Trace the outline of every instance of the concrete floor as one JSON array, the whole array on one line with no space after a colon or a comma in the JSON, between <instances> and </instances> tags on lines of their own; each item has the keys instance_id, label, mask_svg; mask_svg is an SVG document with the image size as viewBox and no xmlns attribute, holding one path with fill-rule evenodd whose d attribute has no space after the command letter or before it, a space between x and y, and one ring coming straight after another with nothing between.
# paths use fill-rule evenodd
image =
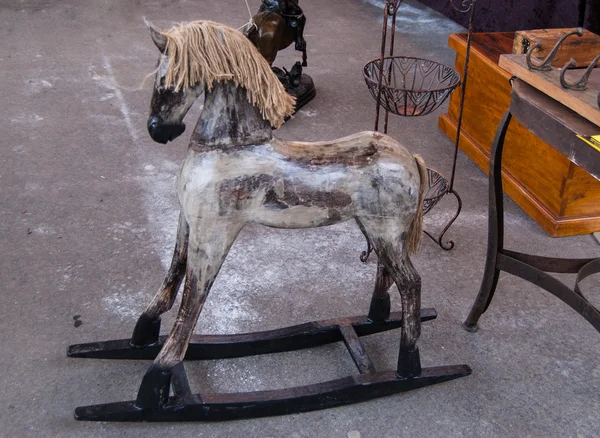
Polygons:
<instances>
[{"instance_id":1,"label":"concrete floor","mask_svg":"<svg viewBox=\"0 0 600 438\"><path fill-rule=\"evenodd\" d=\"M424 366L467 363L474 369L470 377L408 393L351 406L297 415L215 424L119 424L76 422L72 417L75 406L132 399L149 363L70 359L64 354L68 344L128 337L137 318L161 282L172 248L177 214L174 175L185 152L189 133L166 147L152 142L145 130L151 84L136 90L145 75L153 70L158 54L143 25L143 15L162 27L193 19L210 19L239 27L249 18L243 0L186 1L100 1L4 0L0 7L0 60L2 67L0 185L1 284L5 285L0 296L1 364L0 437L42 436L253 437L539 436L598 436L600 425L600 336L590 325L554 297L514 277L502 274L496 298L475 335L460 328L481 282L486 247L487 181L483 173L460 153L456 186L464 201L463 213L447 235L457 243L454 251L444 252L426 238L415 262L424 280L423 306L437 308L438 320L425 324L420 344ZM244 332L366 312L373 284L375 263L361 264L358 258L365 242L352 222L319 230L279 231L251 225L243 231L218 278L196 329L207 334ZM277 133L287 139L316 140L330 139L373 127L374 103L362 81L361 66L379 53L381 8L360 0L301 1L308 19L309 72L318 88L318 96ZM356 372L342 345L332 345L308 351L224 361L208 361L187 366L195 391L235 391L285 387L341 377ZM413 1L401 7L396 47L399 54L422 56L453 64L453 54L446 44L448 35L461 29ZM543 254L583 257L599 256L599 247L591 236L551 239L510 200L506 207L508 229L507 246ZM437 130L437 118L445 106L433 115L412 119L392 118L390 133L442 173L450 172L452 143ZM394 368L399 334L395 330L366 340L368 351L379 369ZM426 218L429 229L439 229L453 212L453 200L445 200ZM289 68L299 55L289 49L275 63ZM598 279L589 279L586 286L599 290ZM186 119L193 127L198 107ZM395 293L392 307L401 305ZM250 0L253 11L260 1ZM166 317L163 331L173 319Z\"/></svg>"}]
</instances>

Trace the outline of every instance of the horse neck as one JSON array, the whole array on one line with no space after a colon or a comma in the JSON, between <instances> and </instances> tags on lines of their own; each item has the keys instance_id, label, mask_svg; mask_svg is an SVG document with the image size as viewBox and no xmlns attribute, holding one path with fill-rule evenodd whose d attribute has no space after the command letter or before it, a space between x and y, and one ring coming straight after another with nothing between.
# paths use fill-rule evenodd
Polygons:
<instances>
[{"instance_id":1,"label":"horse neck","mask_svg":"<svg viewBox=\"0 0 600 438\"><path fill-rule=\"evenodd\" d=\"M269 122L264 120L258 108L249 102L245 88L237 87L232 81L216 83L210 91L206 90L204 106L197 124L192 135L191 141L192 145L201 146L202 150L223 147L267 143L272 137L272 130Z\"/></svg>"}]
</instances>

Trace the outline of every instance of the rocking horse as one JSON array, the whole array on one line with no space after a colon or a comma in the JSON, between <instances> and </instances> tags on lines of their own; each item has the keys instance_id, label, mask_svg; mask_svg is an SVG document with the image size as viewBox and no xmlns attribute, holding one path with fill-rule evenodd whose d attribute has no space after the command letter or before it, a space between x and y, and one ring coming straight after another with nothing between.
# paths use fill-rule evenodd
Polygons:
<instances>
[{"instance_id":1,"label":"rocking horse","mask_svg":"<svg viewBox=\"0 0 600 438\"><path fill-rule=\"evenodd\" d=\"M197 21L162 32L147 22L152 38L161 53L152 96L148 130L154 140L163 144L184 133L183 117L196 99L204 93L204 107L189 144L188 154L179 170L177 189L181 210L172 264L157 295L138 320L131 339L74 345L67 350L70 357L155 360L143 378L136 400L76 408L76 419L110 421L160 421L221 420L292 413L343 405L438 383L471 374L467 365L421 368L417 344L422 322L437 317L433 309L420 310L420 278L409 258L416 251L422 232L422 210L426 173L424 162L392 138L376 132L363 132L333 141L311 143L284 141L273 135L271 126L279 127L293 109L293 101L272 72L269 65L242 33L215 22ZM191 336L209 291L232 244L246 223L253 222L276 228L303 228L324 226L354 219L373 247L379 259L378 274L369 315L316 322L276 330L236 335ZM278 390L229 394L192 394L183 365L183 360L227 358L300 349L343 340L361 374L314 385ZM377 373L358 337L400 327L400 349L397 369ZM161 316L173 306L180 284L185 279L180 312L168 337L159 336ZM390 313L388 289L394 281L402 299L402 311Z\"/></svg>"}]
</instances>

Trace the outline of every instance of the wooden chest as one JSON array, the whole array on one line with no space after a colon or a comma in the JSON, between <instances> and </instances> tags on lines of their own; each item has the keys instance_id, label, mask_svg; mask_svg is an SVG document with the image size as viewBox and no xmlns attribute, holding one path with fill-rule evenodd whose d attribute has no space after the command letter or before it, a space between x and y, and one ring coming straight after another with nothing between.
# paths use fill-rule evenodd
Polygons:
<instances>
[{"instance_id":1,"label":"wooden chest","mask_svg":"<svg viewBox=\"0 0 600 438\"><path fill-rule=\"evenodd\" d=\"M513 119L507 134L504 150L503 167L504 191L552 237L591 233L600 230L600 182L548 145L537 138ZM510 74L498 66L499 55L512 52L514 32L476 33L473 37L461 137L459 147L487 174L490 148L499 122L510 102ZM461 89L459 88L451 97L448 113L439 117L439 127L450 139L455 140ZM455 70L463 72L466 48L466 34L452 34L449 39L449 46L457 52Z\"/></svg>"}]
</instances>

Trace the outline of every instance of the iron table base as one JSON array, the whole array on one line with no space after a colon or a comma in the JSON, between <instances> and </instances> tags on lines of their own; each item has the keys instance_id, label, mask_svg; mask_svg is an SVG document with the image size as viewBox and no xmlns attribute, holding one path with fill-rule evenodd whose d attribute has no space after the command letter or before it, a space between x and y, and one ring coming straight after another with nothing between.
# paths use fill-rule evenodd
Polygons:
<instances>
[{"instance_id":1,"label":"iron table base","mask_svg":"<svg viewBox=\"0 0 600 438\"><path fill-rule=\"evenodd\" d=\"M512 116L510 108L505 114L498 128L490 154L489 187L488 249L483 280L476 300L463 326L467 330L473 332L478 329L477 323L482 314L488 309L495 292L500 272L505 271L533 283L551 293L564 302L588 321L600 333L600 311L589 302L581 290L579 284L583 279L600 271L600 259L574 259L552 258L526 254L508 250L503 248L504 226L504 209L501 171L504 140ZM547 272L577 274L574 289L570 288L552 276Z\"/></svg>"},{"instance_id":2,"label":"iron table base","mask_svg":"<svg viewBox=\"0 0 600 438\"><path fill-rule=\"evenodd\" d=\"M393 312L384 321L371 321L367 316L360 316L314 322L275 330L235 335L210 335L193 337L189 345L185 360L229 358L296 350L343 340L360 374L321 383L284 389L241 393L192 393L182 362L173 368L167 376L149 372L143 380L137 400L80 407L75 410L75 418L79 420L106 421L218 421L288 414L328 408L359 402L427 386L470 375L472 371L467 365L461 365L423 368L418 376L407 378L398 377L397 370L377 373L359 337L402 327L401 312ZM115 359L155 359L166 337L159 337L156 343L140 347L131 345L131 339L126 339L69 346L67 354L72 357ZM434 309L423 309L421 313L421 321L434 320L437 315ZM419 361L418 348L411 360ZM161 399L158 403L148 404L148 399ZM166 394L156 398L156 393L161 391ZM400 357L399 366L406 358Z\"/></svg>"}]
</instances>

